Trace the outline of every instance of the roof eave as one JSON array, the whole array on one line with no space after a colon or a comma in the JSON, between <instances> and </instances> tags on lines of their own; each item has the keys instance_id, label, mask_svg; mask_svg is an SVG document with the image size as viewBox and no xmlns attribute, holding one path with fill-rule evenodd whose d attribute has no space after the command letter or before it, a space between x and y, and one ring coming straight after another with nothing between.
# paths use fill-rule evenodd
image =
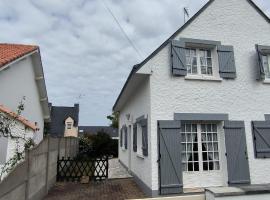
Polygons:
<instances>
[{"instance_id":1,"label":"roof eave","mask_svg":"<svg viewBox=\"0 0 270 200\"><path fill-rule=\"evenodd\" d=\"M45 122L50 122L50 115L49 102L48 98L47 91L44 74L40 52L40 51L39 47L35 52L37 54L33 54L32 57L34 64L34 66L38 67L38 71L34 69L35 74L35 78L37 83L38 90L41 92L39 93L44 95L43 96L39 95L41 106L42 104L43 116ZM39 81L42 84L38 84ZM37 72L40 71L40 74ZM34 57L35 56L37 57Z\"/></svg>"},{"instance_id":2,"label":"roof eave","mask_svg":"<svg viewBox=\"0 0 270 200\"><path fill-rule=\"evenodd\" d=\"M121 97L127 85L133 74L134 74L146 63L153 57L164 47L170 42L172 38L173 38L189 25L192 21L210 5L214 0L210 0L194 15L182 26L174 33L164 42L153 52L145 59L139 64L134 66L127 79L116 101L113 107L113 111L117 112L116 111L118 110L115 109L119 100Z\"/></svg>"}]
</instances>

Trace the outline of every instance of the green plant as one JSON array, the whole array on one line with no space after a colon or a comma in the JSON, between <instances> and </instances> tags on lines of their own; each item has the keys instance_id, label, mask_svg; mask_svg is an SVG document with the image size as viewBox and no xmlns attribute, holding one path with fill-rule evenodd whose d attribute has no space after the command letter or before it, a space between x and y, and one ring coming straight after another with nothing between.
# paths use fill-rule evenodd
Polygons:
<instances>
[{"instance_id":1,"label":"green plant","mask_svg":"<svg viewBox=\"0 0 270 200\"><path fill-rule=\"evenodd\" d=\"M101 157L106 156L111 156L116 157L118 154L118 142L117 140L113 140L107 133L101 132L99 132L95 135L84 135L84 136L80 138L79 145L79 151L78 158L82 159L85 158Z\"/></svg>"},{"instance_id":2,"label":"green plant","mask_svg":"<svg viewBox=\"0 0 270 200\"><path fill-rule=\"evenodd\" d=\"M118 128L119 116L119 112L113 112L111 115L107 116L107 120L108 118L111 122L111 125L110 126L114 128Z\"/></svg>"},{"instance_id":3,"label":"green plant","mask_svg":"<svg viewBox=\"0 0 270 200\"><path fill-rule=\"evenodd\" d=\"M1 167L0 176L0 182L4 174L8 174L9 172L13 170L16 165L21 162L25 159L25 151L32 148L35 144L33 139L26 136L26 132L25 129L21 130L21 134L14 133L12 130L17 124L18 122L17 120L20 116L24 109L24 105L25 97L23 97L19 104L17 108L17 112L10 116L4 113L0 113L0 138L3 137L7 138L11 140L15 141L16 145L15 151L13 156Z\"/></svg>"}]
</instances>

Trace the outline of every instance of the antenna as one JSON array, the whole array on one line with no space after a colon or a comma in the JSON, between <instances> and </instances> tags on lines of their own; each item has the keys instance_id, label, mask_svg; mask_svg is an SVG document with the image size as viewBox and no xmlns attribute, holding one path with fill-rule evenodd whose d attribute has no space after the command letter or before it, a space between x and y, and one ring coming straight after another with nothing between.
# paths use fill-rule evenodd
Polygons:
<instances>
[{"instance_id":1,"label":"antenna","mask_svg":"<svg viewBox=\"0 0 270 200\"><path fill-rule=\"evenodd\" d=\"M186 23L186 22L189 18L189 12L188 7L185 7L183 8L184 12L184 23Z\"/></svg>"}]
</instances>

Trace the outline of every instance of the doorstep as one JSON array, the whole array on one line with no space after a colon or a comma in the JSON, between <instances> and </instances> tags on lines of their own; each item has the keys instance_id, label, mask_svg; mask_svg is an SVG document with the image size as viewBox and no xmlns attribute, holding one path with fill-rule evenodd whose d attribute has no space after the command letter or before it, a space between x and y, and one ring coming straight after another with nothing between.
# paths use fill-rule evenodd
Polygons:
<instances>
[{"instance_id":1,"label":"doorstep","mask_svg":"<svg viewBox=\"0 0 270 200\"><path fill-rule=\"evenodd\" d=\"M251 198L250 199L254 198L255 195L257 200L259 200L261 196L263 200L266 197L270 199L270 184L261 184L259 185L249 185L245 186L229 187L213 187L207 188L205 189L206 193L206 200L211 199L220 199L222 196L223 200L225 197L230 197L230 199L247 199Z\"/></svg>"}]
</instances>

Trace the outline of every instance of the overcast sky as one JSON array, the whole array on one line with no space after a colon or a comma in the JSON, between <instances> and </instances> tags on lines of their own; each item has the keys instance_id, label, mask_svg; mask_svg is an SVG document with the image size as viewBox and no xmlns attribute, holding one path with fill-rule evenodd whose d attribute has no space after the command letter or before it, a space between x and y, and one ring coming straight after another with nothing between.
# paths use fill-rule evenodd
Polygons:
<instances>
[{"instance_id":1,"label":"overcast sky","mask_svg":"<svg viewBox=\"0 0 270 200\"><path fill-rule=\"evenodd\" d=\"M104 4L102 0L0 0L0 42L34 44L40 46L49 100L55 105L70 106L76 103L80 103L80 125L108 125L107 115L111 113L111 109L133 65L140 62L183 24L183 7L189 7L191 16L208 1L205 0L104 0ZM105 5L109 7L137 49L139 53L135 51L122 33ZM266 13L270 16L270 0L254 0Z\"/></svg>"}]
</instances>

